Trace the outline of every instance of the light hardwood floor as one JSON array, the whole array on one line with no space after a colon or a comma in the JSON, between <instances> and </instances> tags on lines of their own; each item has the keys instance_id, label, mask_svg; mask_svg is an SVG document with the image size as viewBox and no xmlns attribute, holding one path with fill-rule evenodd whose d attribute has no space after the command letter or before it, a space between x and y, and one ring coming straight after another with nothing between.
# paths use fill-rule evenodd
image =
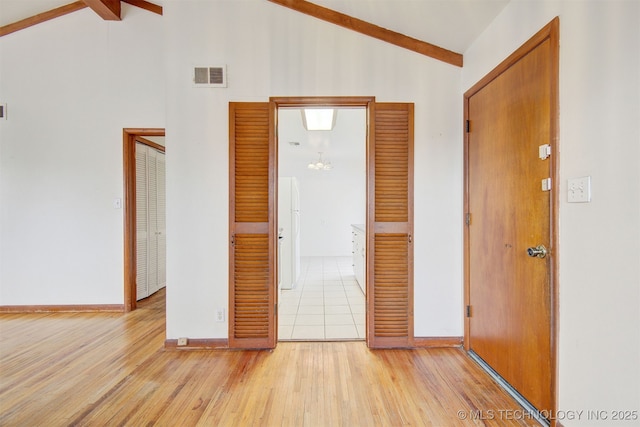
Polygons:
<instances>
[{"instance_id":1,"label":"light hardwood floor","mask_svg":"<svg viewBox=\"0 0 640 427\"><path fill-rule=\"evenodd\" d=\"M182 350L165 350L164 291L139 304L139 310L125 314L82 314L76 313L0 314L0 426L109 426L122 425L195 426L457 426L476 425L499 426L538 426L536 422L523 415L518 405L509 397L459 349L368 350L364 342L280 342L274 351Z\"/></svg>"}]
</instances>

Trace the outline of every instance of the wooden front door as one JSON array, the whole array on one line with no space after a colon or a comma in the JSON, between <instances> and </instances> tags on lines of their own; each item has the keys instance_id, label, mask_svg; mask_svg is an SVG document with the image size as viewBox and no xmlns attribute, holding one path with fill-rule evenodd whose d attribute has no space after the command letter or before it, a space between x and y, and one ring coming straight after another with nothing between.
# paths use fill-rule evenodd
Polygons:
<instances>
[{"instance_id":1,"label":"wooden front door","mask_svg":"<svg viewBox=\"0 0 640 427\"><path fill-rule=\"evenodd\" d=\"M543 188L549 177L555 185L555 170L557 111L557 21L553 21L482 81L465 94L465 110L468 121L466 145L466 208L468 213L466 234L466 296L467 302L466 347L477 355L536 408L542 410L554 410L554 301L552 277L555 247L551 223L557 186ZM528 249L543 245L548 252L545 258L528 255ZM553 148L551 156L543 159L539 155L539 147L546 144Z\"/></svg>"}]
</instances>

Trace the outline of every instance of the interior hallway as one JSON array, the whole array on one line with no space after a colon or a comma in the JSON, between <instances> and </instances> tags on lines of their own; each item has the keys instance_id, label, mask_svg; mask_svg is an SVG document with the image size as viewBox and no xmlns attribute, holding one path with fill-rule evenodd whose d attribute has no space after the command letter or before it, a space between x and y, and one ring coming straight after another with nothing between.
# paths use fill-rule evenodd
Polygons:
<instances>
[{"instance_id":1,"label":"interior hallway","mask_svg":"<svg viewBox=\"0 0 640 427\"><path fill-rule=\"evenodd\" d=\"M275 350L165 350L165 295L163 290L138 303L140 308L130 313L62 313L0 314L0 426L46 425L51 427L75 425L244 426L391 426L412 425L461 427L480 423L485 426L538 426L510 397L459 348L396 350L369 350L363 342L280 342Z\"/></svg>"},{"instance_id":2,"label":"interior hallway","mask_svg":"<svg viewBox=\"0 0 640 427\"><path fill-rule=\"evenodd\" d=\"M352 262L352 257L302 257L301 262L301 272L298 284L293 290L282 290L279 298L278 317L278 340L365 340L365 297L354 275Z\"/></svg>"}]
</instances>

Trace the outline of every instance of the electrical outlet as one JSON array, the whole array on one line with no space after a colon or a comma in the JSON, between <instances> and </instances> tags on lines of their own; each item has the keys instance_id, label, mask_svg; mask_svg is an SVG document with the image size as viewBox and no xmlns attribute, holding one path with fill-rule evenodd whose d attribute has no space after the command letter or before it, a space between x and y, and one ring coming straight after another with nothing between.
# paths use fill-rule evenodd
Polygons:
<instances>
[{"instance_id":1,"label":"electrical outlet","mask_svg":"<svg viewBox=\"0 0 640 427\"><path fill-rule=\"evenodd\" d=\"M218 307L216 311L216 322L224 322L225 320L225 315L224 308Z\"/></svg>"},{"instance_id":2,"label":"electrical outlet","mask_svg":"<svg viewBox=\"0 0 640 427\"><path fill-rule=\"evenodd\" d=\"M185 337L180 337L182 338L178 338L178 342L177 345L180 346L186 346L188 343L188 339Z\"/></svg>"}]
</instances>

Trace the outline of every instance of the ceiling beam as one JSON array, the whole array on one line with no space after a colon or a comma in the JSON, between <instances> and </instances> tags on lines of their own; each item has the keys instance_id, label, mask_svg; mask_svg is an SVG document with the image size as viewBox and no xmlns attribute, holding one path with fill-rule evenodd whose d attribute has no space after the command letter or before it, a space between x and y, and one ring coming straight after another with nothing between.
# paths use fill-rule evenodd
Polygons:
<instances>
[{"instance_id":1,"label":"ceiling beam","mask_svg":"<svg viewBox=\"0 0 640 427\"><path fill-rule=\"evenodd\" d=\"M102 18L105 20L117 21L121 20L121 0L83 0L85 4L89 7Z\"/></svg>"},{"instance_id":2,"label":"ceiling beam","mask_svg":"<svg viewBox=\"0 0 640 427\"><path fill-rule=\"evenodd\" d=\"M30 17L16 22L5 25L0 27L0 37L7 35L12 33L67 14L86 8L91 0L78 0L74 2ZM145 0L121 0L124 2L163 16L163 7ZM119 18L120 12L117 13ZM121 3L118 1L118 5ZM101 2L101 0L96 1Z\"/></svg>"},{"instance_id":3,"label":"ceiling beam","mask_svg":"<svg viewBox=\"0 0 640 427\"><path fill-rule=\"evenodd\" d=\"M463 63L463 55L440 47L390 30L345 14L315 4L305 0L267 0L269 1L334 24L395 45L433 58L455 66L462 67Z\"/></svg>"},{"instance_id":4,"label":"ceiling beam","mask_svg":"<svg viewBox=\"0 0 640 427\"><path fill-rule=\"evenodd\" d=\"M25 19L12 23L0 27L0 37L38 24L85 8L88 6L82 1L75 1L75 2L41 13Z\"/></svg>"},{"instance_id":5,"label":"ceiling beam","mask_svg":"<svg viewBox=\"0 0 640 427\"><path fill-rule=\"evenodd\" d=\"M155 4L145 0L121 0L124 2L138 7L157 14L163 15L163 10L162 6Z\"/></svg>"}]
</instances>

